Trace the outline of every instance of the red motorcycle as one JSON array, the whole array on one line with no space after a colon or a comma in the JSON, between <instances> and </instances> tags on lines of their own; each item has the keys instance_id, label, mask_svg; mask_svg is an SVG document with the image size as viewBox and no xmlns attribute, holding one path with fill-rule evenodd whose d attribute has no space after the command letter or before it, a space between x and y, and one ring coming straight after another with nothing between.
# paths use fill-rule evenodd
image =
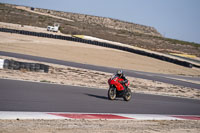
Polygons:
<instances>
[{"instance_id":1,"label":"red motorcycle","mask_svg":"<svg viewBox=\"0 0 200 133\"><path fill-rule=\"evenodd\" d=\"M117 97L123 97L123 98L125 101L129 101L131 99L132 95L131 91L128 87L130 84L129 80L128 82L124 84L124 86L119 82L124 81L123 79L118 77L119 76L114 76L112 77L108 80L109 87L110 85L108 92L108 98L111 100L113 100Z\"/></svg>"}]
</instances>

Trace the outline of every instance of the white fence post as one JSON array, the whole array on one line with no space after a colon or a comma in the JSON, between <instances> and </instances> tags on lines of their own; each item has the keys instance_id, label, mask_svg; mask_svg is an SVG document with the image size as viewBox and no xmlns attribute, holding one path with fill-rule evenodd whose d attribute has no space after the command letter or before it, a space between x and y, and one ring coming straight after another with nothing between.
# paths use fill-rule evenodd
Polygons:
<instances>
[{"instance_id":1,"label":"white fence post","mask_svg":"<svg viewBox=\"0 0 200 133\"><path fill-rule=\"evenodd\" d=\"M0 69L3 69L4 61L4 59L0 59Z\"/></svg>"}]
</instances>

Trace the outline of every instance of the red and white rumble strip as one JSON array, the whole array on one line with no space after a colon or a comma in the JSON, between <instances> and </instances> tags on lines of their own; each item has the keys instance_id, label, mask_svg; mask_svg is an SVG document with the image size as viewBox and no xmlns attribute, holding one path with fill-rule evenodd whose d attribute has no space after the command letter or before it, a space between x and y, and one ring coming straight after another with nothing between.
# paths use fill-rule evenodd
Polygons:
<instances>
[{"instance_id":1,"label":"red and white rumble strip","mask_svg":"<svg viewBox=\"0 0 200 133\"><path fill-rule=\"evenodd\" d=\"M0 111L0 120L4 120L23 119L41 119L48 120L61 119L59 120L66 119L96 119L117 120L200 120L200 116L196 115L163 115L145 114L124 114L106 113L77 113L59 112L20 112L4 111Z\"/></svg>"}]
</instances>

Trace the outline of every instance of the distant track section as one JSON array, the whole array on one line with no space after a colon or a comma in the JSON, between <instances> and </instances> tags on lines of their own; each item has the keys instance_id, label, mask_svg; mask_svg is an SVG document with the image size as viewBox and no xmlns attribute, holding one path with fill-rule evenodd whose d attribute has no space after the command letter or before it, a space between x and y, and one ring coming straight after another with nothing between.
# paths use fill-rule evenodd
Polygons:
<instances>
[{"instance_id":1,"label":"distant track section","mask_svg":"<svg viewBox=\"0 0 200 133\"><path fill-rule=\"evenodd\" d=\"M21 30L12 29L4 28L0 28L1 33L2 32L5 32L19 34L34 36L49 38L53 38L56 39L72 41L79 42L83 43L90 44L98 46L106 47L120 50L124 51L138 54L154 58L165 61L173 63L179 65L187 67L196 67L200 68L200 65L194 64L190 62L180 60L172 58L166 56L160 55L153 53L152 53L145 51L140 50L127 47L123 46L116 45L108 43L91 40L88 40L80 38L66 36L60 35L49 34L47 33L36 32Z\"/></svg>"}]
</instances>

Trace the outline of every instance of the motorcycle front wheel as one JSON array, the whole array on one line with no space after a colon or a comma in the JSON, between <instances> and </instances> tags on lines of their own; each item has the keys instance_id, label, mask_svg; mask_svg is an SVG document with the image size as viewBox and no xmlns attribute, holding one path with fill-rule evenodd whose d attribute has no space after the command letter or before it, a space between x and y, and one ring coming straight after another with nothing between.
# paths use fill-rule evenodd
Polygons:
<instances>
[{"instance_id":1,"label":"motorcycle front wheel","mask_svg":"<svg viewBox=\"0 0 200 133\"><path fill-rule=\"evenodd\" d=\"M130 101L130 100L132 96L131 90L128 88L127 87L127 91L124 95L123 99L126 101Z\"/></svg>"},{"instance_id":2,"label":"motorcycle front wheel","mask_svg":"<svg viewBox=\"0 0 200 133\"><path fill-rule=\"evenodd\" d=\"M114 100L116 97L116 88L109 88L108 93L108 99L110 100Z\"/></svg>"}]
</instances>

